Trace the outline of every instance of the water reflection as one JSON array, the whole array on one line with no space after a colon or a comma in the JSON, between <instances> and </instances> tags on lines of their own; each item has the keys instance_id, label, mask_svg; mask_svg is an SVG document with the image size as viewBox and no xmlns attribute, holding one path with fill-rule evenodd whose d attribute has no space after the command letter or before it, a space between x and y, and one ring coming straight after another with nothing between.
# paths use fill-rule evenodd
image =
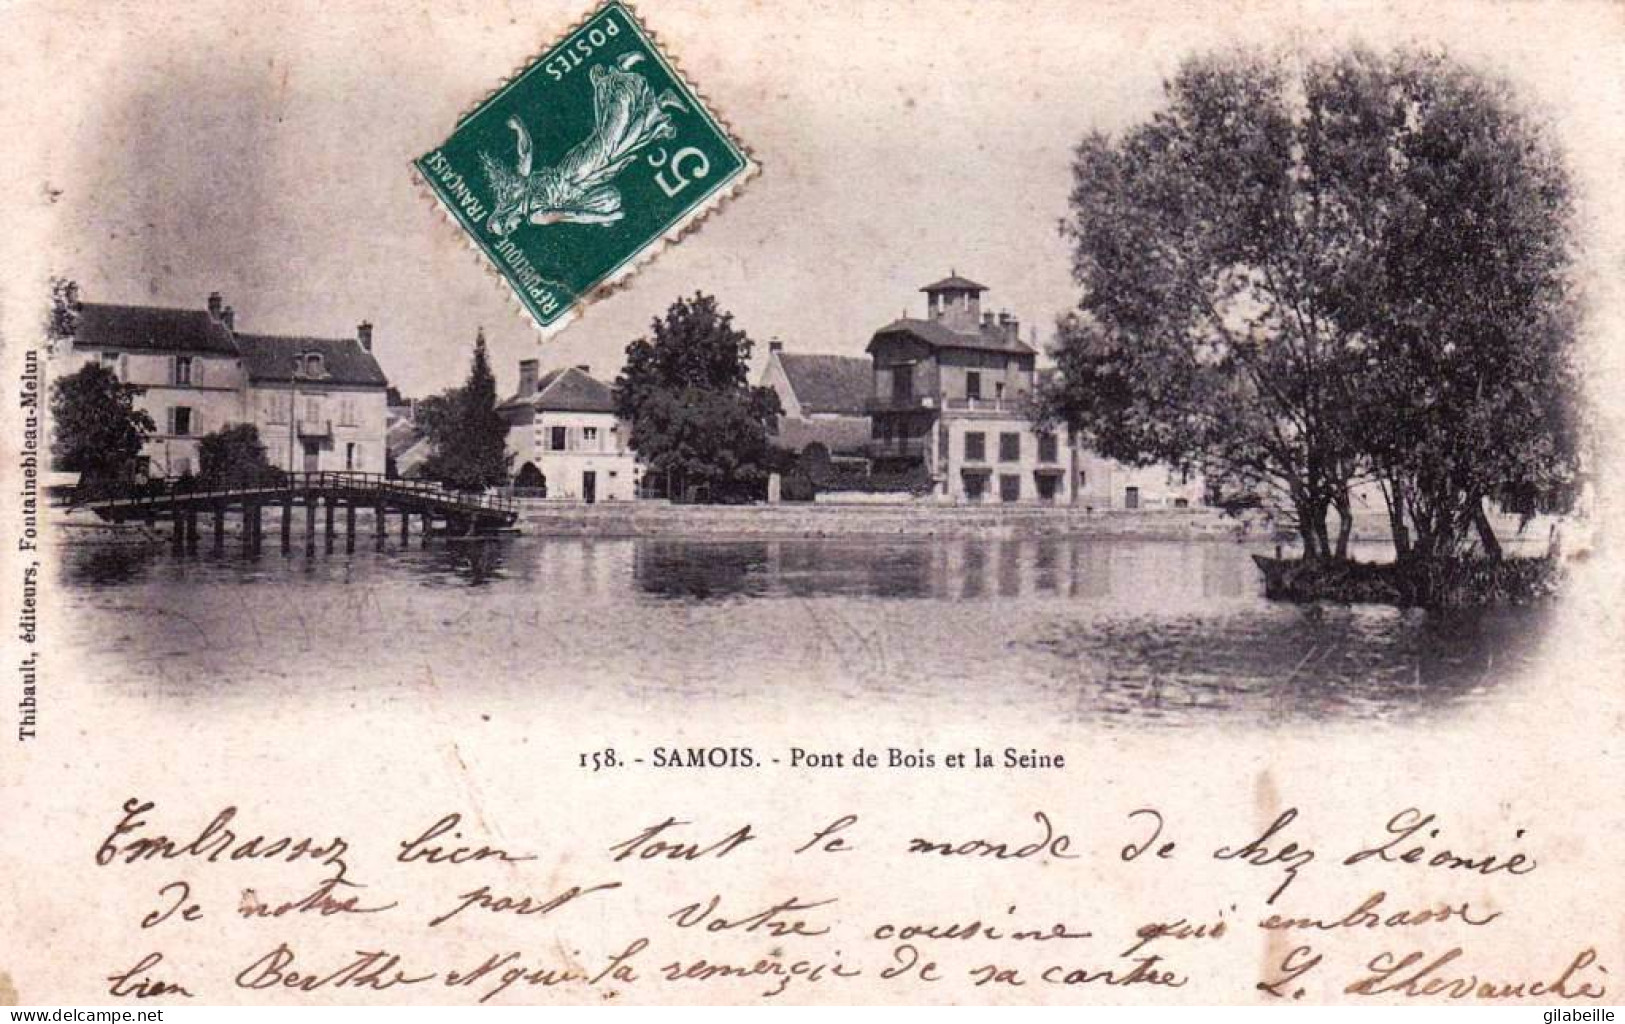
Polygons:
<instances>
[{"instance_id":1,"label":"water reflection","mask_svg":"<svg viewBox=\"0 0 1625 1024\"><path fill-rule=\"evenodd\" d=\"M1263 601L1248 548L1224 542L1052 539L774 539L724 540L513 538L339 554L173 556L162 547L69 548L61 561L69 646L113 660L127 677L158 692L193 697L226 679L246 693L259 681L283 694L309 682L444 670L519 700L587 683L631 693L715 700L723 693L787 706L810 694L929 705L975 715L997 704L1074 721L1187 724L1308 718L1403 719L1488 698L1534 656L1549 609L1509 609L1444 616L1372 606L1305 609Z\"/></svg>"}]
</instances>

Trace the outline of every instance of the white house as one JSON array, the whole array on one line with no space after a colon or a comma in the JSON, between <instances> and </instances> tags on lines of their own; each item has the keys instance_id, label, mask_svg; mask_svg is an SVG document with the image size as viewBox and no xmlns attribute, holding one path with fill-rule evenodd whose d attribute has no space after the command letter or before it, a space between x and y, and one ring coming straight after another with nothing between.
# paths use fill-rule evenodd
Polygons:
<instances>
[{"instance_id":1,"label":"white house","mask_svg":"<svg viewBox=\"0 0 1625 1024\"><path fill-rule=\"evenodd\" d=\"M142 450L149 474L172 477L199 471L198 441L204 435L236 423L255 423L272 462L281 468L384 472L386 379L371 351L371 324L362 324L355 339L281 338L237 333L234 314L218 292L210 294L205 308L196 310L83 302L77 307L73 335L53 355L53 375L66 376L93 360L113 369L121 381L142 388L134 403L151 416L157 428Z\"/></svg>"},{"instance_id":2,"label":"white house","mask_svg":"<svg viewBox=\"0 0 1625 1024\"><path fill-rule=\"evenodd\" d=\"M521 361L519 391L497 409L511 425L506 442L515 459L514 487L550 498L592 502L634 500L638 491L639 467L628 445L630 430L616 418L612 389L592 377L585 366L569 367L539 375L539 360Z\"/></svg>"},{"instance_id":3,"label":"white house","mask_svg":"<svg viewBox=\"0 0 1625 1024\"><path fill-rule=\"evenodd\" d=\"M250 384L251 421L256 423L272 465L301 472L338 471L385 473L387 450L387 380L372 353L372 324L362 323L355 338L335 339L238 334L237 340L244 353Z\"/></svg>"}]
</instances>

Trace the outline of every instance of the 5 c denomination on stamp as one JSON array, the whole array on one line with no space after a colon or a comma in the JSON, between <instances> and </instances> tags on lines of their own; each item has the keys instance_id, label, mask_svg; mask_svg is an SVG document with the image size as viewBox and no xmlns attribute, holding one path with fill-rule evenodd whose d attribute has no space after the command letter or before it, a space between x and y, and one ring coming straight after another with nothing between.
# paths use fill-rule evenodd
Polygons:
<instances>
[{"instance_id":1,"label":"5 c denomination on stamp","mask_svg":"<svg viewBox=\"0 0 1625 1024\"><path fill-rule=\"evenodd\" d=\"M442 205L509 284L545 334L562 327L574 311L634 271L638 265L714 209L757 171L755 163L664 54L625 4L611 0L468 114L444 142L414 162L416 169Z\"/></svg>"}]
</instances>

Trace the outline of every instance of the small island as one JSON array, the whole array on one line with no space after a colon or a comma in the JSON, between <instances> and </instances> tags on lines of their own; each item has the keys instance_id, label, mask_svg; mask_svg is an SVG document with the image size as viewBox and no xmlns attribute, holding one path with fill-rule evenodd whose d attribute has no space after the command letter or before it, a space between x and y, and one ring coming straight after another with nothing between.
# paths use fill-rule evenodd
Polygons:
<instances>
[{"instance_id":1,"label":"small island","mask_svg":"<svg viewBox=\"0 0 1625 1024\"><path fill-rule=\"evenodd\" d=\"M1248 54L1222 53L1192 60L1167 85L1163 109L1117 137L1094 134L1076 148L1070 218L1064 225L1082 298L1060 326L1045 414L1084 433L1101 453L1128 462L1185 465L1204 476L1216 501L1241 513L1262 513L1298 538L1297 558L1256 558L1271 598L1433 607L1527 601L1552 593L1562 575L1558 557L1507 557L1491 516L1570 515L1585 504L1588 453L1582 441L1572 186L1562 155L1544 124L1524 108L1509 86L1434 53L1349 51L1302 65ZM1358 508L1387 510L1392 561L1356 562L1349 547Z\"/></svg>"}]
</instances>

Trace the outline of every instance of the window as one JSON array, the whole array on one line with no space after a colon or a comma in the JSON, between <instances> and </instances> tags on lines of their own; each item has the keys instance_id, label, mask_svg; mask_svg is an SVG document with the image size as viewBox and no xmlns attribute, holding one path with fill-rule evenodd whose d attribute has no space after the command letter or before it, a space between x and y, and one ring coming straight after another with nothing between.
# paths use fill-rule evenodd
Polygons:
<instances>
[{"instance_id":1,"label":"window","mask_svg":"<svg viewBox=\"0 0 1625 1024\"><path fill-rule=\"evenodd\" d=\"M304 418L306 422L313 424L320 422L321 416L321 401L319 397L311 396L306 398L305 416Z\"/></svg>"},{"instance_id":2,"label":"window","mask_svg":"<svg viewBox=\"0 0 1625 1024\"><path fill-rule=\"evenodd\" d=\"M346 444L345 470L355 470L358 460L358 447L356 443L351 442Z\"/></svg>"},{"instance_id":3,"label":"window","mask_svg":"<svg viewBox=\"0 0 1625 1024\"><path fill-rule=\"evenodd\" d=\"M584 446L590 449L596 449L598 442L598 428L590 426L582 428L582 438Z\"/></svg>"},{"instance_id":4,"label":"window","mask_svg":"<svg viewBox=\"0 0 1625 1024\"><path fill-rule=\"evenodd\" d=\"M170 433L177 436L187 436L191 434L193 425L193 411L189 407L175 406L170 409L169 421Z\"/></svg>"},{"instance_id":5,"label":"window","mask_svg":"<svg viewBox=\"0 0 1625 1024\"><path fill-rule=\"evenodd\" d=\"M307 353L304 357L304 376L315 378L325 376L322 354L317 353Z\"/></svg>"},{"instance_id":6,"label":"window","mask_svg":"<svg viewBox=\"0 0 1625 1024\"><path fill-rule=\"evenodd\" d=\"M1021 479L1019 475L1011 474L999 476L999 484L1000 498L1002 502L1016 502L1020 500L1021 490Z\"/></svg>"},{"instance_id":7,"label":"window","mask_svg":"<svg viewBox=\"0 0 1625 1024\"><path fill-rule=\"evenodd\" d=\"M981 462L986 460L985 441L985 434L978 432L967 432L964 436L964 457L967 462Z\"/></svg>"},{"instance_id":8,"label":"window","mask_svg":"<svg viewBox=\"0 0 1625 1024\"><path fill-rule=\"evenodd\" d=\"M348 426L353 426L357 424L356 415L356 407L355 400L349 397L341 399L340 405L340 424Z\"/></svg>"},{"instance_id":9,"label":"window","mask_svg":"<svg viewBox=\"0 0 1625 1024\"><path fill-rule=\"evenodd\" d=\"M966 373L966 396L970 399L981 399L981 373L973 370Z\"/></svg>"},{"instance_id":10,"label":"window","mask_svg":"<svg viewBox=\"0 0 1625 1024\"><path fill-rule=\"evenodd\" d=\"M995 400L1002 400L1005 392L1005 384L1003 381L995 382Z\"/></svg>"},{"instance_id":11,"label":"window","mask_svg":"<svg viewBox=\"0 0 1625 1024\"><path fill-rule=\"evenodd\" d=\"M913 396L913 384L912 365L896 365L891 368L892 378L892 398L895 403L907 403L911 401Z\"/></svg>"},{"instance_id":12,"label":"window","mask_svg":"<svg viewBox=\"0 0 1625 1024\"><path fill-rule=\"evenodd\" d=\"M1020 460L1021 438L1019 433L1006 432L1000 434L999 458L1003 462L1014 462Z\"/></svg>"},{"instance_id":13,"label":"window","mask_svg":"<svg viewBox=\"0 0 1625 1024\"><path fill-rule=\"evenodd\" d=\"M1058 461L1058 447L1056 435L1052 433L1046 432L1038 435L1038 458L1040 462L1051 463Z\"/></svg>"},{"instance_id":14,"label":"window","mask_svg":"<svg viewBox=\"0 0 1625 1024\"><path fill-rule=\"evenodd\" d=\"M173 383L177 385L190 385L193 381L193 359L189 356L175 356L173 366Z\"/></svg>"},{"instance_id":15,"label":"window","mask_svg":"<svg viewBox=\"0 0 1625 1024\"><path fill-rule=\"evenodd\" d=\"M963 477L965 497L968 502L980 502L985 496L986 477L981 474L968 474Z\"/></svg>"},{"instance_id":16,"label":"window","mask_svg":"<svg viewBox=\"0 0 1625 1024\"><path fill-rule=\"evenodd\" d=\"M1077 476L1077 486L1080 491L1084 489L1087 483L1087 472L1083 469L1079 469Z\"/></svg>"},{"instance_id":17,"label":"window","mask_svg":"<svg viewBox=\"0 0 1625 1024\"><path fill-rule=\"evenodd\" d=\"M273 393L265 396L264 401L266 421L271 424L283 424L287 422L287 413L290 399L282 395Z\"/></svg>"},{"instance_id":18,"label":"window","mask_svg":"<svg viewBox=\"0 0 1625 1024\"><path fill-rule=\"evenodd\" d=\"M1041 502L1047 504L1053 504L1056 498L1060 481L1059 477L1050 473L1037 475L1035 479L1038 497Z\"/></svg>"},{"instance_id":19,"label":"window","mask_svg":"<svg viewBox=\"0 0 1625 1024\"><path fill-rule=\"evenodd\" d=\"M1125 487L1125 507L1129 509L1138 509L1140 506L1140 491L1138 487L1134 486Z\"/></svg>"},{"instance_id":20,"label":"window","mask_svg":"<svg viewBox=\"0 0 1625 1024\"><path fill-rule=\"evenodd\" d=\"M555 426L551 428L549 450L562 452L567 450L567 441L568 437L567 428L562 426Z\"/></svg>"}]
</instances>

